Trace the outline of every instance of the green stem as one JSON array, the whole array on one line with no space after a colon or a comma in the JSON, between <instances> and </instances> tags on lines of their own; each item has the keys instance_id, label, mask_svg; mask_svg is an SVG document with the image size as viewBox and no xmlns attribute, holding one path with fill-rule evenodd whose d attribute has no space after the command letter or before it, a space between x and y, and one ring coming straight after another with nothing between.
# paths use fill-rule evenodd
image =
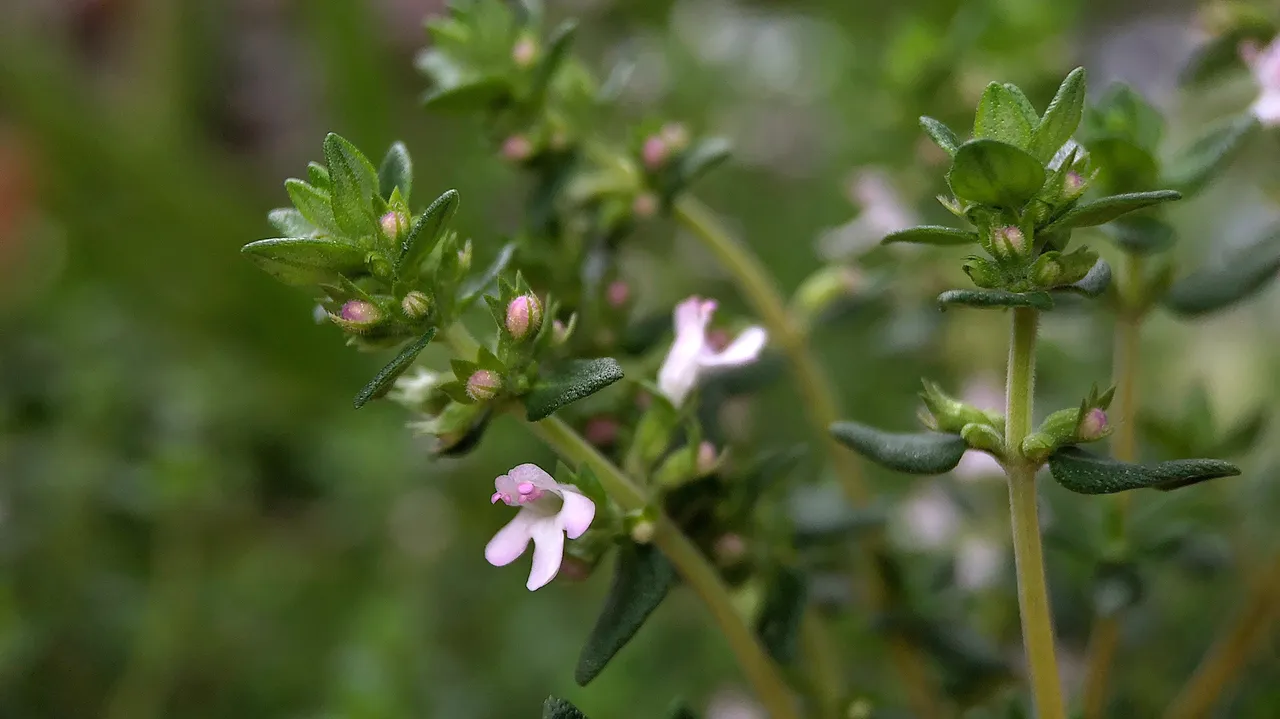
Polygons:
<instances>
[{"instance_id":1,"label":"green stem","mask_svg":"<svg viewBox=\"0 0 1280 719\"><path fill-rule=\"evenodd\" d=\"M753 633L736 610L729 591L716 570L689 539L663 514L659 514L655 523L653 542L673 564L687 584L707 607L764 707L774 719L800 719L793 694ZM649 507L649 499L645 491L566 423L554 416L538 422L525 422L531 431L560 456L576 466L586 466L591 469L611 498L627 511L640 511ZM445 330L444 339L457 353L467 357L473 357L479 346L462 325L455 324Z\"/></svg>"},{"instance_id":2,"label":"green stem","mask_svg":"<svg viewBox=\"0 0 1280 719\"><path fill-rule=\"evenodd\" d=\"M811 352L800 323L791 314L776 284L755 255L726 231L708 208L689 196L676 201L674 218L712 252L734 279L747 302L752 306L770 335L770 342L780 348L787 359L810 423L822 441L847 500L855 507L867 507L873 499L857 461L851 452L832 438L828 427L840 419L835 390ZM912 646L899 637L889 637L891 658L902 681L914 715L922 719L932 719L942 715L925 673L926 662ZM868 578L868 601L874 612L886 609L887 594L881 564L873 558L881 546L881 538L873 537L862 544L864 573ZM840 676L826 670L827 676Z\"/></svg>"},{"instance_id":3,"label":"green stem","mask_svg":"<svg viewBox=\"0 0 1280 719\"><path fill-rule=\"evenodd\" d=\"M652 541L669 559L688 585L708 608L761 702L772 717L779 719L795 719L799 717L792 693L777 671L775 666L735 608L728 590L717 572L692 542L666 516L658 516ZM611 497L627 511L644 510L648 503L644 492L612 463L562 420L552 417L529 425L532 431L558 454L573 463L590 467Z\"/></svg>"},{"instance_id":4,"label":"green stem","mask_svg":"<svg viewBox=\"0 0 1280 719\"><path fill-rule=\"evenodd\" d=\"M1121 303L1115 326L1113 380L1117 393L1111 422L1115 428L1111 443L1112 455L1118 460L1132 462L1137 460L1136 429L1137 399L1136 381L1139 364L1140 330L1146 312L1141 298L1136 296L1142 284L1141 257L1126 255L1123 274L1118 285ZM1108 616L1096 617L1090 635L1085 679L1082 694L1084 719L1102 719L1106 710L1112 662L1119 643L1119 616L1114 613ZM1126 544L1127 522L1130 493L1118 493L1109 498L1109 539L1113 546L1123 551Z\"/></svg>"},{"instance_id":5,"label":"green stem","mask_svg":"<svg viewBox=\"0 0 1280 719\"><path fill-rule=\"evenodd\" d=\"M1038 311L1028 308L1014 308L1008 372L1006 416L1006 445L1009 458L1007 462L1013 544L1024 645L1030 672L1036 715L1041 719L1064 719L1065 715L1056 660L1052 620L1046 583L1037 506L1036 465L1021 456L1022 440L1031 432L1034 383L1036 337L1038 328Z\"/></svg>"}]
</instances>

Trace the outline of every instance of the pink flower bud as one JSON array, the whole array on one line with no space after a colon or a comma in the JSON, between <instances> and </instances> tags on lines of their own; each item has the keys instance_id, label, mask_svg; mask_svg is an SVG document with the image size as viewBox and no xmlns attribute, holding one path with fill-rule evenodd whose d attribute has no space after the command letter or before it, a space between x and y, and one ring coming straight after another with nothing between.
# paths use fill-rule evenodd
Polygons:
<instances>
[{"instance_id":1,"label":"pink flower bud","mask_svg":"<svg viewBox=\"0 0 1280 719\"><path fill-rule=\"evenodd\" d=\"M512 60L519 68L527 68L531 66L537 58L538 51L538 47L536 42L533 38L526 35L521 37L515 44L512 50Z\"/></svg>"},{"instance_id":2,"label":"pink flower bud","mask_svg":"<svg viewBox=\"0 0 1280 719\"><path fill-rule=\"evenodd\" d=\"M647 544L652 541L656 530L655 524L651 521L646 519L642 519L635 524L631 529L630 534L633 541L639 544Z\"/></svg>"},{"instance_id":3,"label":"pink flower bud","mask_svg":"<svg viewBox=\"0 0 1280 719\"><path fill-rule=\"evenodd\" d=\"M726 533L717 539L713 547L713 554L718 564L723 567L734 566L743 560L747 553L747 545L745 541L738 533Z\"/></svg>"},{"instance_id":4,"label":"pink flower bud","mask_svg":"<svg viewBox=\"0 0 1280 719\"><path fill-rule=\"evenodd\" d=\"M340 318L345 322L355 325L370 326L382 320L382 312L377 306L369 302L361 300L350 300L343 305L340 311Z\"/></svg>"},{"instance_id":5,"label":"pink flower bud","mask_svg":"<svg viewBox=\"0 0 1280 719\"><path fill-rule=\"evenodd\" d=\"M1015 257L1023 255L1027 249L1027 244L1025 236L1017 226L1005 226L994 230L994 244L998 254L1008 257Z\"/></svg>"},{"instance_id":6,"label":"pink flower bud","mask_svg":"<svg viewBox=\"0 0 1280 719\"><path fill-rule=\"evenodd\" d=\"M431 302L430 297L423 292L415 290L406 294L401 303L402 310L406 316L412 319L419 319L427 315L431 308Z\"/></svg>"},{"instance_id":7,"label":"pink flower bud","mask_svg":"<svg viewBox=\"0 0 1280 719\"><path fill-rule=\"evenodd\" d=\"M683 124L674 122L665 124L660 131L660 136L671 151L676 152L682 151L688 146L690 139L688 130Z\"/></svg>"},{"instance_id":8,"label":"pink flower bud","mask_svg":"<svg viewBox=\"0 0 1280 719\"><path fill-rule=\"evenodd\" d=\"M1105 437L1109 429L1107 416L1101 408L1093 408L1086 413L1077 430L1078 438L1085 441L1094 441Z\"/></svg>"},{"instance_id":9,"label":"pink flower bud","mask_svg":"<svg viewBox=\"0 0 1280 719\"><path fill-rule=\"evenodd\" d=\"M394 211L389 211L382 216L380 220L381 227L385 235L389 238L394 240L399 239L404 232L408 229L408 218L402 213Z\"/></svg>"},{"instance_id":10,"label":"pink flower bud","mask_svg":"<svg viewBox=\"0 0 1280 719\"><path fill-rule=\"evenodd\" d=\"M709 475L715 471L719 464L719 455L714 445L708 441L704 441L700 443L696 457L696 472L698 476L703 477Z\"/></svg>"},{"instance_id":11,"label":"pink flower bud","mask_svg":"<svg viewBox=\"0 0 1280 719\"><path fill-rule=\"evenodd\" d=\"M659 207L659 202L657 196L650 192L643 192L635 197L632 206L632 211L637 218L642 219L650 219L656 215Z\"/></svg>"},{"instance_id":12,"label":"pink flower bud","mask_svg":"<svg viewBox=\"0 0 1280 719\"><path fill-rule=\"evenodd\" d=\"M552 333L552 345L559 346L565 344L571 335L571 329L561 321L557 319L553 320Z\"/></svg>"},{"instance_id":13,"label":"pink flower bud","mask_svg":"<svg viewBox=\"0 0 1280 719\"><path fill-rule=\"evenodd\" d=\"M606 298L609 305L615 308L620 308L627 304L630 299L630 287L625 281L619 280L614 280L608 287L606 291Z\"/></svg>"},{"instance_id":14,"label":"pink flower bud","mask_svg":"<svg viewBox=\"0 0 1280 719\"><path fill-rule=\"evenodd\" d=\"M588 442L597 447L609 447L616 443L619 434L620 426L616 419L606 415L599 415L589 419L585 425L583 435Z\"/></svg>"},{"instance_id":15,"label":"pink flower bud","mask_svg":"<svg viewBox=\"0 0 1280 719\"><path fill-rule=\"evenodd\" d=\"M502 387L502 379L497 373L490 370L481 369L472 374L466 383L466 393L472 399L479 402L487 401L493 399Z\"/></svg>"},{"instance_id":16,"label":"pink flower bud","mask_svg":"<svg viewBox=\"0 0 1280 719\"><path fill-rule=\"evenodd\" d=\"M662 137L655 135L647 138L644 142L641 152L641 158L646 168L652 171L660 169L666 162L670 153L670 149L667 143Z\"/></svg>"},{"instance_id":17,"label":"pink flower bud","mask_svg":"<svg viewBox=\"0 0 1280 719\"><path fill-rule=\"evenodd\" d=\"M543 308L537 297L531 294L526 294L515 298L508 305L505 324L508 332L517 340L522 340L538 331L542 321Z\"/></svg>"},{"instance_id":18,"label":"pink flower bud","mask_svg":"<svg viewBox=\"0 0 1280 719\"><path fill-rule=\"evenodd\" d=\"M1078 196L1083 192L1085 184L1084 178L1078 173L1074 171L1069 171L1064 179L1063 191L1064 195L1067 199L1073 199Z\"/></svg>"},{"instance_id":19,"label":"pink flower bud","mask_svg":"<svg viewBox=\"0 0 1280 719\"><path fill-rule=\"evenodd\" d=\"M532 142L523 135L512 135L503 142L501 151L504 158L511 162L516 163L522 162L528 159L533 155L534 149Z\"/></svg>"}]
</instances>

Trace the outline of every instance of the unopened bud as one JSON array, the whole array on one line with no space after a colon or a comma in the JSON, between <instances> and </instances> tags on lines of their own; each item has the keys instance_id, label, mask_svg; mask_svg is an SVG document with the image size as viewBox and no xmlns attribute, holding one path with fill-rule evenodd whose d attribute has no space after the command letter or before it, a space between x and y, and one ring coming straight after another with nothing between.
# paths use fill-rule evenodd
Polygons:
<instances>
[{"instance_id":1,"label":"unopened bud","mask_svg":"<svg viewBox=\"0 0 1280 719\"><path fill-rule=\"evenodd\" d=\"M559 319L553 320L552 333L552 344L556 346L562 346L567 342L572 333L573 328L567 325Z\"/></svg>"},{"instance_id":2,"label":"unopened bud","mask_svg":"<svg viewBox=\"0 0 1280 719\"><path fill-rule=\"evenodd\" d=\"M998 257L1011 258L1022 256L1027 251L1027 242L1024 234L1021 229L1015 226L1004 226L995 230L993 234L993 243Z\"/></svg>"},{"instance_id":3,"label":"unopened bud","mask_svg":"<svg viewBox=\"0 0 1280 719\"><path fill-rule=\"evenodd\" d=\"M630 531L630 535L633 541L639 544L647 544L652 541L656 531L656 527L653 521L646 519L641 519L634 524Z\"/></svg>"},{"instance_id":4,"label":"unopened bud","mask_svg":"<svg viewBox=\"0 0 1280 719\"><path fill-rule=\"evenodd\" d=\"M1084 178L1078 173L1074 171L1069 171L1064 179L1063 186L1063 195L1065 200L1072 200L1077 198L1084 192L1086 183Z\"/></svg>"},{"instance_id":5,"label":"unopened bud","mask_svg":"<svg viewBox=\"0 0 1280 719\"><path fill-rule=\"evenodd\" d=\"M606 299L609 305L615 308L621 308L629 302L631 293L629 284L622 280L615 280L606 288Z\"/></svg>"},{"instance_id":6,"label":"unopened bud","mask_svg":"<svg viewBox=\"0 0 1280 719\"><path fill-rule=\"evenodd\" d=\"M720 458L715 446L710 441L703 441L699 445L696 457L695 467L696 473L699 477L704 477L710 475L718 468Z\"/></svg>"},{"instance_id":7,"label":"unopened bud","mask_svg":"<svg viewBox=\"0 0 1280 719\"><path fill-rule=\"evenodd\" d=\"M493 399L502 388L502 379L497 373L490 370L481 369L474 372L466 382L466 393L472 399L478 402L483 402Z\"/></svg>"},{"instance_id":8,"label":"unopened bud","mask_svg":"<svg viewBox=\"0 0 1280 719\"><path fill-rule=\"evenodd\" d=\"M512 135L503 142L501 151L504 158L509 161L518 163L527 160L533 155L534 149L533 145L529 139L522 135Z\"/></svg>"},{"instance_id":9,"label":"unopened bud","mask_svg":"<svg viewBox=\"0 0 1280 719\"><path fill-rule=\"evenodd\" d=\"M660 169L666 162L670 153L670 149L666 141L658 135L648 137L644 142L641 151L641 158L646 168L652 171Z\"/></svg>"},{"instance_id":10,"label":"unopened bud","mask_svg":"<svg viewBox=\"0 0 1280 719\"><path fill-rule=\"evenodd\" d=\"M965 272L978 287L989 289L999 287L1001 280L1000 273L991 263L979 257L972 257L962 266Z\"/></svg>"},{"instance_id":11,"label":"unopened bud","mask_svg":"<svg viewBox=\"0 0 1280 719\"><path fill-rule=\"evenodd\" d=\"M468 273L471 267L473 258L473 249L471 241L467 239L457 253L458 259L458 271L460 276Z\"/></svg>"},{"instance_id":12,"label":"unopened bud","mask_svg":"<svg viewBox=\"0 0 1280 719\"><path fill-rule=\"evenodd\" d=\"M1106 414L1101 408L1094 408L1087 411L1081 420L1076 432L1078 438L1082 441L1096 441L1106 436L1110 431Z\"/></svg>"},{"instance_id":13,"label":"unopened bud","mask_svg":"<svg viewBox=\"0 0 1280 719\"><path fill-rule=\"evenodd\" d=\"M423 292L415 290L406 294L402 300L401 305L402 310L406 316L412 319L420 319L427 315L431 308L431 302L430 297Z\"/></svg>"},{"instance_id":14,"label":"unopened bud","mask_svg":"<svg viewBox=\"0 0 1280 719\"><path fill-rule=\"evenodd\" d=\"M657 196L651 192L642 192L635 197L632 204L632 211L635 216L640 219L650 219L656 215L659 208L659 202Z\"/></svg>"},{"instance_id":15,"label":"unopened bud","mask_svg":"<svg viewBox=\"0 0 1280 719\"><path fill-rule=\"evenodd\" d=\"M543 308L537 297L531 294L526 294L517 297L510 302L507 309L505 326L510 335L517 340L522 340L537 332L541 325L542 320Z\"/></svg>"},{"instance_id":16,"label":"unopened bud","mask_svg":"<svg viewBox=\"0 0 1280 719\"><path fill-rule=\"evenodd\" d=\"M601 415L589 419L584 426L583 433L584 438L591 444L597 447L609 447L616 443L620 430L620 426L617 420L609 416Z\"/></svg>"},{"instance_id":17,"label":"unopened bud","mask_svg":"<svg viewBox=\"0 0 1280 719\"><path fill-rule=\"evenodd\" d=\"M683 124L674 122L665 124L662 128L659 135L671 152L681 152L688 146L690 139L688 130Z\"/></svg>"},{"instance_id":18,"label":"unopened bud","mask_svg":"<svg viewBox=\"0 0 1280 719\"><path fill-rule=\"evenodd\" d=\"M404 213L395 211L389 211L382 216L380 220L381 227L385 235L390 239L395 240L399 239L408 228L408 218Z\"/></svg>"},{"instance_id":19,"label":"unopened bud","mask_svg":"<svg viewBox=\"0 0 1280 719\"><path fill-rule=\"evenodd\" d=\"M1034 264L1031 273L1031 280L1040 287L1047 288L1059 286L1062 282L1065 273L1063 265L1059 260L1060 252L1050 251L1040 256Z\"/></svg>"},{"instance_id":20,"label":"unopened bud","mask_svg":"<svg viewBox=\"0 0 1280 719\"><path fill-rule=\"evenodd\" d=\"M512 60L519 68L527 68L531 66L537 58L538 48L536 41L532 37L525 35L518 40L513 47L512 52Z\"/></svg>"},{"instance_id":21,"label":"unopened bud","mask_svg":"<svg viewBox=\"0 0 1280 719\"><path fill-rule=\"evenodd\" d=\"M723 535L716 540L712 551L718 564L723 567L729 567L737 565L746 557L748 547L745 540L739 534L730 532Z\"/></svg>"},{"instance_id":22,"label":"unopened bud","mask_svg":"<svg viewBox=\"0 0 1280 719\"><path fill-rule=\"evenodd\" d=\"M362 300L350 300L344 304L337 315L333 317L334 321L345 329L358 333L369 331L383 320L383 313L377 306L370 302Z\"/></svg>"}]
</instances>

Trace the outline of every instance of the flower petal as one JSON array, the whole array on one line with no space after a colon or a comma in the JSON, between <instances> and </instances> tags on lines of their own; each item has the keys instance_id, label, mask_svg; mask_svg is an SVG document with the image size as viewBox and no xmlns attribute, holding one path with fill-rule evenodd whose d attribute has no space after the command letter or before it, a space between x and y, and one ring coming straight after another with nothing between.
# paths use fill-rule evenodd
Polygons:
<instances>
[{"instance_id":1,"label":"flower petal","mask_svg":"<svg viewBox=\"0 0 1280 719\"><path fill-rule=\"evenodd\" d=\"M532 533L535 524L542 519L534 512L522 509L510 522L497 532L487 545L485 551L486 561L495 566L506 566L522 555L533 537Z\"/></svg>"},{"instance_id":2,"label":"flower petal","mask_svg":"<svg viewBox=\"0 0 1280 719\"><path fill-rule=\"evenodd\" d=\"M1273 127L1280 124L1280 91L1264 88L1262 93L1250 109L1261 124L1268 127Z\"/></svg>"},{"instance_id":3,"label":"flower petal","mask_svg":"<svg viewBox=\"0 0 1280 719\"><path fill-rule=\"evenodd\" d=\"M699 363L705 367L729 367L743 365L756 361L767 342L767 333L762 327L750 327L739 335L729 346L719 353L705 353Z\"/></svg>"},{"instance_id":4,"label":"flower petal","mask_svg":"<svg viewBox=\"0 0 1280 719\"><path fill-rule=\"evenodd\" d=\"M509 471L508 475L515 486L525 482L531 483L537 488L548 491L559 491L560 486L553 477L535 464L527 463L516 466Z\"/></svg>"},{"instance_id":5,"label":"flower petal","mask_svg":"<svg viewBox=\"0 0 1280 719\"><path fill-rule=\"evenodd\" d=\"M543 519L532 524L532 536L535 546L531 570L526 586L531 591L535 591L550 582L557 574L562 562L565 540L565 536L558 521L551 519Z\"/></svg>"},{"instance_id":6,"label":"flower petal","mask_svg":"<svg viewBox=\"0 0 1280 719\"><path fill-rule=\"evenodd\" d=\"M593 501L567 485L562 485L564 504L558 516L559 521L569 539L576 539L586 532L594 518L596 509Z\"/></svg>"}]
</instances>

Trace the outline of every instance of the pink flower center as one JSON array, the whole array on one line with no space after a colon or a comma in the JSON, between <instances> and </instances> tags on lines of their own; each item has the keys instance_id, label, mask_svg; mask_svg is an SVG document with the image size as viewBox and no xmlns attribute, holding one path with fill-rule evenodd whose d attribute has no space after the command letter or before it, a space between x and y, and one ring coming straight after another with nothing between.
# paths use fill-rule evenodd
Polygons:
<instances>
[{"instance_id":1,"label":"pink flower center","mask_svg":"<svg viewBox=\"0 0 1280 719\"><path fill-rule=\"evenodd\" d=\"M543 491L530 482L522 482L516 487L519 494L517 501L522 504L524 504L535 501L542 496Z\"/></svg>"}]
</instances>

